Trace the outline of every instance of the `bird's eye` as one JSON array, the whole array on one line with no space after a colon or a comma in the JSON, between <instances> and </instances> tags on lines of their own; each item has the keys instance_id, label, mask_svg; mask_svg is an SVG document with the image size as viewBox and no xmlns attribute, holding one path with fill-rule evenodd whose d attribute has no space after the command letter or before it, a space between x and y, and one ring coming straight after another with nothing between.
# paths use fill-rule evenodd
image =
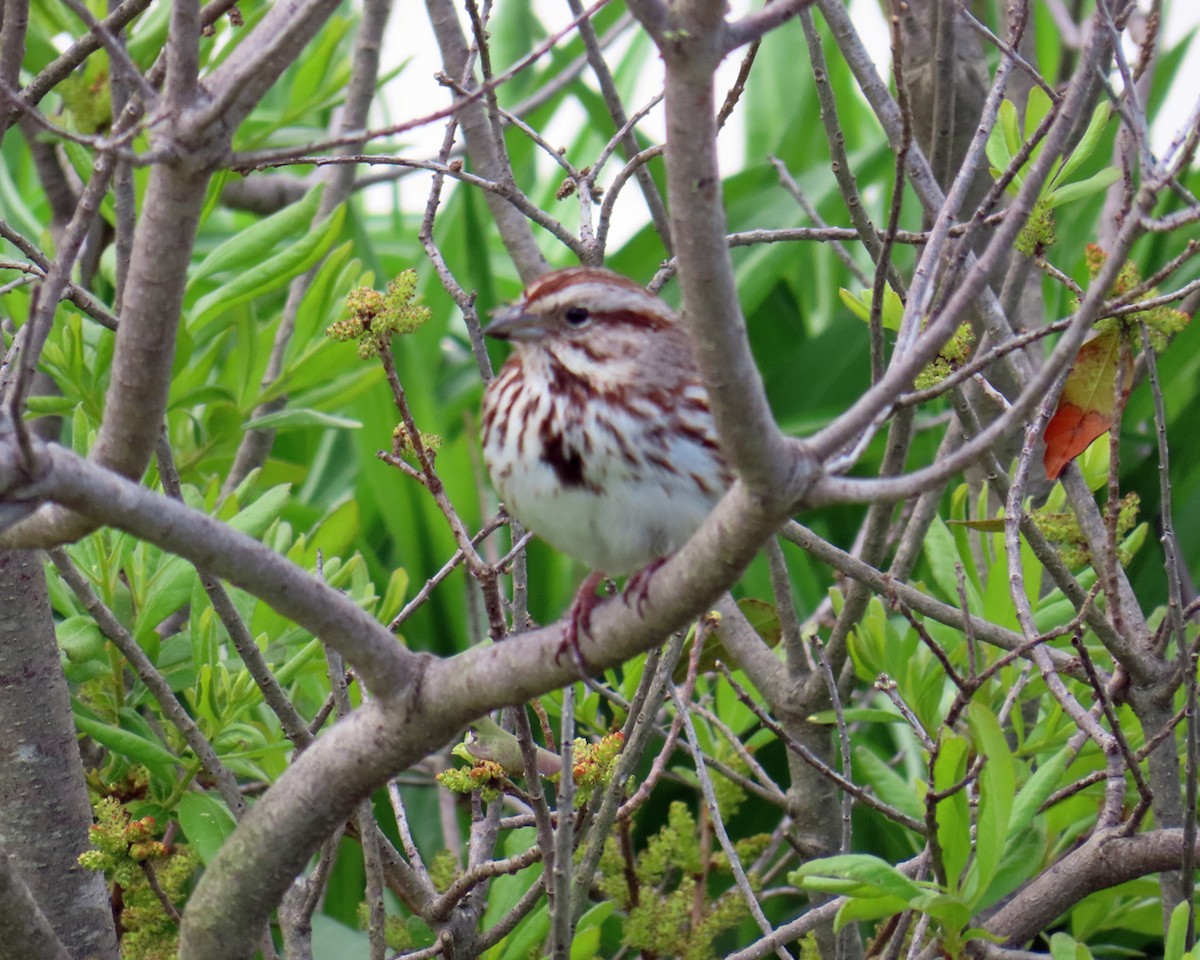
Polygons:
<instances>
[{"instance_id":1,"label":"bird's eye","mask_svg":"<svg viewBox=\"0 0 1200 960\"><path fill-rule=\"evenodd\" d=\"M571 327L578 329L586 326L590 321L590 315L587 308L580 306L573 306L567 308L564 315L566 323Z\"/></svg>"}]
</instances>

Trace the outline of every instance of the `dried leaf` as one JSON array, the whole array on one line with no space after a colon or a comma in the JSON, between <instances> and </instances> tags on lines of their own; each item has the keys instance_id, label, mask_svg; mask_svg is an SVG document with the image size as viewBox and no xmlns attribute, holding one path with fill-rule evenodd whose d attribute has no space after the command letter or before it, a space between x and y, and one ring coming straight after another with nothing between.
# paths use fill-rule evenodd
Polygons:
<instances>
[{"instance_id":1,"label":"dried leaf","mask_svg":"<svg viewBox=\"0 0 1200 960\"><path fill-rule=\"evenodd\" d=\"M1119 330L1114 327L1099 334L1081 347L1068 376L1054 414L1046 428L1044 465L1048 478L1056 480L1068 464L1111 427L1116 405L1116 374L1122 355ZM1129 393L1132 376L1132 355L1126 351L1124 372L1125 396Z\"/></svg>"}]
</instances>

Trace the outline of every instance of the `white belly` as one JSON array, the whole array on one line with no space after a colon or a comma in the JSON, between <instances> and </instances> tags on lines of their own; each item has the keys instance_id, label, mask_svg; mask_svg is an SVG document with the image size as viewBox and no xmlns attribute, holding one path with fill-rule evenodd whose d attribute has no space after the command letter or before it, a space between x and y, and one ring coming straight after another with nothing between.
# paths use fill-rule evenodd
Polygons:
<instances>
[{"instance_id":1,"label":"white belly","mask_svg":"<svg viewBox=\"0 0 1200 960\"><path fill-rule=\"evenodd\" d=\"M539 460L531 460L514 464L511 473L498 484L501 496L511 513L548 544L594 569L616 577L629 573L655 558L666 556L682 546L711 510L716 498L699 496L695 484L686 478L663 475L654 482L633 481L630 477L612 479L599 493L585 487L564 487L551 467Z\"/></svg>"}]
</instances>

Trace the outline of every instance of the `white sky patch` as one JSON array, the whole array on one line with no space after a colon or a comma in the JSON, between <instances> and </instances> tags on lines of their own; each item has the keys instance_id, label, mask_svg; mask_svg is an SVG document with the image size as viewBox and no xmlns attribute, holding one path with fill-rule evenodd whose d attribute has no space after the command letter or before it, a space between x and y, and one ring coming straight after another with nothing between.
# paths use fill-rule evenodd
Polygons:
<instances>
[{"instance_id":1,"label":"white sky patch","mask_svg":"<svg viewBox=\"0 0 1200 960\"><path fill-rule=\"evenodd\" d=\"M377 115L372 121L381 124L427 112L449 103L449 94L433 77L441 68L438 49L422 5L416 0L399 0L384 39L385 70L394 69L401 57L412 58L402 73L385 88L386 115ZM1164 151L1197 108L1200 91L1200 42L1193 39L1151 132L1155 152ZM888 29L877 0L850 0L850 15L881 76L885 76L891 56ZM1167 3L1162 43L1165 50L1177 45L1200 26L1200 1L1177 0ZM637 188L627 184L620 201L608 245L616 249L649 219ZM735 111L717 145L723 171L730 173L744 166L744 129L740 111ZM416 157L435 157L443 136L444 123L440 121L405 134L405 152ZM587 122L582 111L568 108L561 109L543 134L552 145L571 143L580 124ZM639 108L662 87L662 62L652 54L647 61L634 96L626 106L630 112ZM401 180L401 202L407 210L420 210L424 205L430 177L417 173ZM564 6L549 0L533 0L551 29L561 29L569 20ZM740 51L728 57L717 72L718 101L734 81L741 61ZM661 103L640 125L648 136L660 142L664 135ZM563 173L548 156L539 165L539 174L559 183ZM371 205L377 209L388 209L393 201L390 190L373 191ZM747 0L736 0L731 5L735 17L752 6ZM620 157L610 160L608 178L620 168ZM564 207L560 212L570 222L576 222ZM585 158L571 158L577 163L587 163Z\"/></svg>"}]
</instances>

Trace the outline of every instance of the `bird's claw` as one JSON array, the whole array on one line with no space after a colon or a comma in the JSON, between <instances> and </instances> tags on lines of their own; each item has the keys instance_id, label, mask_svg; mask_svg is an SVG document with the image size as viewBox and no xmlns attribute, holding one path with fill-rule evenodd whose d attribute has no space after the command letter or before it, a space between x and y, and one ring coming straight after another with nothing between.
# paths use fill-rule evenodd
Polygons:
<instances>
[{"instance_id":1,"label":"bird's claw","mask_svg":"<svg viewBox=\"0 0 1200 960\"><path fill-rule=\"evenodd\" d=\"M643 608L648 599L650 581L655 572L665 564L668 558L660 557L652 560L642 568L631 575L622 594L625 604L635 610L639 616L643 616Z\"/></svg>"},{"instance_id":2,"label":"bird's claw","mask_svg":"<svg viewBox=\"0 0 1200 960\"><path fill-rule=\"evenodd\" d=\"M590 634L590 626L591 614L599 599L596 594L596 588L604 577L600 573L591 573L584 581L574 598L564 620L561 643L555 657L555 663L559 664L564 653L570 652L580 672L581 677L587 677L592 673L583 656L580 644L581 635L585 633Z\"/></svg>"}]
</instances>

